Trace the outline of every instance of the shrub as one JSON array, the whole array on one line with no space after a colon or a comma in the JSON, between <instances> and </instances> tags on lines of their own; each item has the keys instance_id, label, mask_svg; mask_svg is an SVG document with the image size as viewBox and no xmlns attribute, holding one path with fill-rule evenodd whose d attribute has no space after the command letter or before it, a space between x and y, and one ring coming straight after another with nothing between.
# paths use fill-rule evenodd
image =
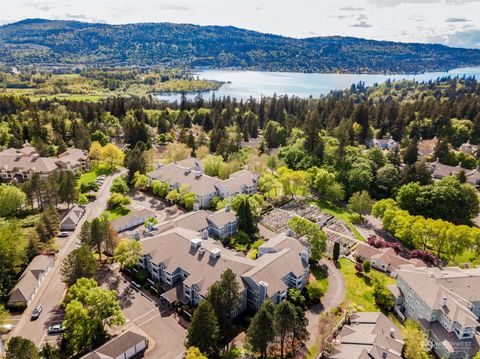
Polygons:
<instances>
[{"instance_id":1,"label":"shrub","mask_svg":"<svg viewBox=\"0 0 480 359\"><path fill-rule=\"evenodd\" d=\"M94 192L98 191L99 188L96 182L92 181L90 182L82 183L80 186L80 192L83 193L87 193L91 191L95 191Z\"/></svg>"},{"instance_id":2,"label":"shrub","mask_svg":"<svg viewBox=\"0 0 480 359\"><path fill-rule=\"evenodd\" d=\"M376 303L378 307L387 312L392 310L395 304L395 300L393 296L390 292L381 281L375 279L374 284L374 293L375 303Z\"/></svg>"},{"instance_id":3,"label":"shrub","mask_svg":"<svg viewBox=\"0 0 480 359\"><path fill-rule=\"evenodd\" d=\"M129 188L124 177L118 177L113 181L111 186L110 191L114 193L126 194L129 190Z\"/></svg>"},{"instance_id":4,"label":"shrub","mask_svg":"<svg viewBox=\"0 0 480 359\"><path fill-rule=\"evenodd\" d=\"M306 288L306 292L308 300L308 302L312 304L316 304L320 302L321 298L324 294L322 288L321 289L321 284L316 281L307 284L305 288Z\"/></svg>"},{"instance_id":5,"label":"shrub","mask_svg":"<svg viewBox=\"0 0 480 359\"><path fill-rule=\"evenodd\" d=\"M362 269L364 273L369 273L371 269L371 265L370 261L366 260L363 262Z\"/></svg>"},{"instance_id":6,"label":"shrub","mask_svg":"<svg viewBox=\"0 0 480 359\"><path fill-rule=\"evenodd\" d=\"M294 304L296 306L303 308L305 308L305 303L306 299L305 298L302 294L300 290L296 288L290 288L288 291L288 300Z\"/></svg>"},{"instance_id":7,"label":"shrub","mask_svg":"<svg viewBox=\"0 0 480 359\"><path fill-rule=\"evenodd\" d=\"M242 231L240 231L236 234L235 239L235 243L243 245L247 245L251 242L250 237L248 234Z\"/></svg>"},{"instance_id":8,"label":"shrub","mask_svg":"<svg viewBox=\"0 0 480 359\"><path fill-rule=\"evenodd\" d=\"M146 270L142 269L134 273L132 277L135 282L143 286L144 285L146 284L148 277L148 273Z\"/></svg>"},{"instance_id":9,"label":"shrub","mask_svg":"<svg viewBox=\"0 0 480 359\"><path fill-rule=\"evenodd\" d=\"M119 193L112 193L107 203L108 208L114 208L120 206L124 206L130 204L131 201L130 198Z\"/></svg>"},{"instance_id":10,"label":"shrub","mask_svg":"<svg viewBox=\"0 0 480 359\"><path fill-rule=\"evenodd\" d=\"M426 263L432 265L434 265L437 261L437 257L435 256L430 252L426 250L414 250L410 251L410 256L413 258L417 258L422 260Z\"/></svg>"},{"instance_id":11,"label":"shrub","mask_svg":"<svg viewBox=\"0 0 480 359\"><path fill-rule=\"evenodd\" d=\"M77 201L79 205L85 205L89 203L89 200L86 194L82 193L81 192L78 196L78 200Z\"/></svg>"},{"instance_id":12,"label":"shrub","mask_svg":"<svg viewBox=\"0 0 480 359\"><path fill-rule=\"evenodd\" d=\"M367 240L368 244L376 248L392 248L394 249L396 253L398 253L402 251L402 247L400 243L394 242L388 242L381 238L374 235L367 237Z\"/></svg>"}]
</instances>

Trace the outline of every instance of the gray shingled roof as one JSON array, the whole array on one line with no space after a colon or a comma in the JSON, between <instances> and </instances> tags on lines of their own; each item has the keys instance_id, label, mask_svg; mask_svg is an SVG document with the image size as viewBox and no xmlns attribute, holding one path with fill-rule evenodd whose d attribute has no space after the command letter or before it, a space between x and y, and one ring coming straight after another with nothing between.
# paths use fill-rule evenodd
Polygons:
<instances>
[{"instance_id":1,"label":"gray shingled roof","mask_svg":"<svg viewBox=\"0 0 480 359\"><path fill-rule=\"evenodd\" d=\"M398 327L388 318L383 313L377 312L364 312L354 314L350 319L350 324L343 327L337 339L341 343L333 348L331 358L334 359L361 359L365 358L374 359L401 359L401 354L404 343L402 334Z\"/></svg>"},{"instance_id":2,"label":"gray shingled roof","mask_svg":"<svg viewBox=\"0 0 480 359\"><path fill-rule=\"evenodd\" d=\"M478 319L469 308L471 302L480 301L480 267L467 269L461 269L457 267L447 267L442 270L438 268L415 268L412 266L403 266L398 272L398 277L403 279L412 290L430 307L437 310L442 310L450 320L456 321L461 325L465 327L480 326ZM444 298L448 300L444 306Z\"/></svg>"},{"instance_id":3,"label":"gray shingled roof","mask_svg":"<svg viewBox=\"0 0 480 359\"><path fill-rule=\"evenodd\" d=\"M118 357L130 349L146 340L146 337L132 331L127 331L112 339L102 346L98 348L90 353L82 357L81 359L114 359Z\"/></svg>"},{"instance_id":4,"label":"gray shingled roof","mask_svg":"<svg viewBox=\"0 0 480 359\"><path fill-rule=\"evenodd\" d=\"M49 256L45 255L39 255L34 257L21 276L17 283L12 290L9 298L8 303L23 302L28 300L32 295L38 283L38 280L42 273L47 271L51 264L52 260Z\"/></svg>"}]
</instances>

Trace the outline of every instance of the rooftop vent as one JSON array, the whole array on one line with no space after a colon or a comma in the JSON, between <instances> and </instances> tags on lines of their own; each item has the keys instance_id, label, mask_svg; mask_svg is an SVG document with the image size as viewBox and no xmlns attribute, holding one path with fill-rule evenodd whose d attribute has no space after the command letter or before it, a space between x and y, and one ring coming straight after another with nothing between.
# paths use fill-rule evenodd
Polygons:
<instances>
[{"instance_id":1,"label":"rooftop vent","mask_svg":"<svg viewBox=\"0 0 480 359\"><path fill-rule=\"evenodd\" d=\"M191 247L195 249L197 249L201 247L201 239L197 238L195 238L191 240Z\"/></svg>"},{"instance_id":2,"label":"rooftop vent","mask_svg":"<svg viewBox=\"0 0 480 359\"><path fill-rule=\"evenodd\" d=\"M189 168L185 168L184 174L187 175L191 172L191 169Z\"/></svg>"},{"instance_id":3,"label":"rooftop vent","mask_svg":"<svg viewBox=\"0 0 480 359\"><path fill-rule=\"evenodd\" d=\"M201 255L204 255L206 251L206 249L205 248L201 248L199 251L200 256Z\"/></svg>"},{"instance_id":4,"label":"rooftop vent","mask_svg":"<svg viewBox=\"0 0 480 359\"><path fill-rule=\"evenodd\" d=\"M209 236L208 230L206 228L204 231L203 229L202 235L202 239L207 240Z\"/></svg>"},{"instance_id":5,"label":"rooftop vent","mask_svg":"<svg viewBox=\"0 0 480 359\"><path fill-rule=\"evenodd\" d=\"M213 259L219 258L220 256L221 250L218 248L213 248L210 253L210 257Z\"/></svg>"}]
</instances>

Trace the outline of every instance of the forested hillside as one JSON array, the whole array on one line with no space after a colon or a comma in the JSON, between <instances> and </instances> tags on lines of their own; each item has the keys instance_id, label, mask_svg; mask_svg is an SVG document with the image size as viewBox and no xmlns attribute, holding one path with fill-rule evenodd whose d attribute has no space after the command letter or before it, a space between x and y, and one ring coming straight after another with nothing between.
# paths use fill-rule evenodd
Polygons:
<instances>
[{"instance_id":1,"label":"forested hillside","mask_svg":"<svg viewBox=\"0 0 480 359\"><path fill-rule=\"evenodd\" d=\"M399 73L413 73L480 65L480 50L458 49L432 44L411 44L369 40L347 37L321 37L297 39L267 34L230 27L200 26L186 24L156 23L116 25L94 24L71 21L54 21L38 19L30 19L0 27L0 57L2 61L13 65L30 64L69 64L124 65L148 66L155 65L227 68L240 68L260 70L312 72Z\"/></svg>"}]
</instances>

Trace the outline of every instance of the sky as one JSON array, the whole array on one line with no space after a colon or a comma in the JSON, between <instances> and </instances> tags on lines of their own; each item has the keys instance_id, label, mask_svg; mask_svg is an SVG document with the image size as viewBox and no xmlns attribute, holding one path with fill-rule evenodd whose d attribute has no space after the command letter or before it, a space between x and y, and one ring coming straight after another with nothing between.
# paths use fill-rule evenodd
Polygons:
<instances>
[{"instance_id":1,"label":"sky","mask_svg":"<svg viewBox=\"0 0 480 359\"><path fill-rule=\"evenodd\" d=\"M142 22L161 22L190 23L204 25L230 25L248 29L294 37L304 37L337 35L407 42L431 42L460 47L480 48L480 0L274 0L0 0L0 23L5 24L28 18L68 19L82 21L115 24Z\"/></svg>"}]
</instances>

